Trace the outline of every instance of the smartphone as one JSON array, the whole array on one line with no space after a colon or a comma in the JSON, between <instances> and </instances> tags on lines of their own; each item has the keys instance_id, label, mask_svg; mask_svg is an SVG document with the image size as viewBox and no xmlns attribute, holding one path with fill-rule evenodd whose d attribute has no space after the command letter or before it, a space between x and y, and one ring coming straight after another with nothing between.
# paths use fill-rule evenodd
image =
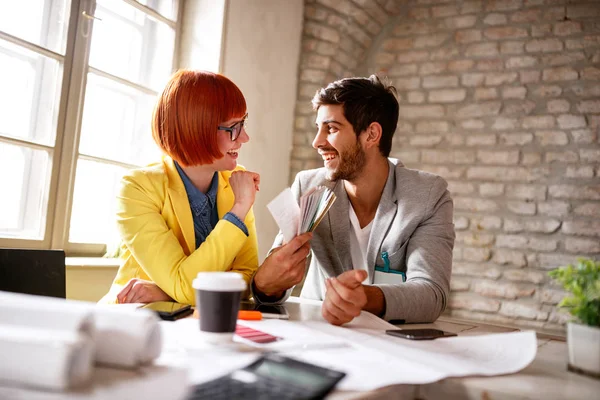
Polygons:
<instances>
[{"instance_id":1,"label":"smartphone","mask_svg":"<svg viewBox=\"0 0 600 400\"><path fill-rule=\"evenodd\" d=\"M442 337L446 337L457 336L456 334L436 329L431 329L406 329L390 330L386 330L386 334L412 340L430 340Z\"/></svg>"},{"instance_id":2,"label":"smartphone","mask_svg":"<svg viewBox=\"0 0 600 400\"><path fill-rule=\"evenodd\" d=\"M186 304L176 303L178 302L158 301L160 302L152 302L140 307L140 308L154 311L158 314L160 318L164 320L168 320L172 321L189 315L193 313L190 305Z\"/></svg>"}]
</instances>

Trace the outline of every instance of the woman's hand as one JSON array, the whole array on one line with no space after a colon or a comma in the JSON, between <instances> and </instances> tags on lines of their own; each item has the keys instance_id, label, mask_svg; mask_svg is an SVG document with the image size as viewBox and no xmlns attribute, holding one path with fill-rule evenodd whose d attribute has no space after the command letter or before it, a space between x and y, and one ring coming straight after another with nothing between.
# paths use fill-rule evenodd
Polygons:
<instances>
[{"instance_id":1,"label":"woman's hand","mask_svg":"<svg viewBox=\"0 0 600 400\"><path fill-rule=\"evenodd\" d=\"M259 191L260 175L256 173L248 171L234 171L231 175L229 182L232 188L235 198L235 202L231 212L243 221L255 201L256 192Z\"/></svg>"},{"instance_id":2,"label":"woman's hand","mask_svg":"<svg viewBox=\"0 0 600 400\"><path fill-rule=\"evenodd\" d=\"M130 303L147 303L159 301L173 301L160 287L153 282L136 278L131 279L117 295L117 299L119 304Z\"/></svg>"}]
</instances>

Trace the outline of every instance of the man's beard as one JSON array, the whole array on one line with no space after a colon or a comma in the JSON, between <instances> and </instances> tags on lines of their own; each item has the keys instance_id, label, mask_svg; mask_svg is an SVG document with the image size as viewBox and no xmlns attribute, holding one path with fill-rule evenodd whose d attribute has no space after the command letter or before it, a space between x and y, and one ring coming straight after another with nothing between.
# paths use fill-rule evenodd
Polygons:
<instances>
[{"instance_id":1,"label":"man's beard","mask_svg":"<svg viewBox=\"0 0 600 400\"><path fill-rule=\"evenodd\" d=\"M334 170L328 170L327 179L331 181L336 181L341 180L351 181L358 177L362 172L366 163L366 155L359 141L357 141L354 147L342 153L338 153L339 162L337 168Z\"/></svg>"}]
</instances>

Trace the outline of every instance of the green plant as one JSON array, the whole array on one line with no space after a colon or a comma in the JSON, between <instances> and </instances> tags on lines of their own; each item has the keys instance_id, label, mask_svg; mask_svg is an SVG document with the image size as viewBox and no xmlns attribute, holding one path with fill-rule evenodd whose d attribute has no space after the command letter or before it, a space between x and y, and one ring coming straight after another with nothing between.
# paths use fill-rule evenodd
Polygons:
<instances>
[{"instance_id":1,"label":"green plant","mask_svg":"<svg viewBox=\"0 0 600 400\"><path fill-rule=\"evenodd\" d=\"M595 261L591 259L579 258L575 266L571 265L563 266L549 272L550 277L561 283L564 289L572 294L572 296L563 298L557 306L569 309L570 314L577 318L582 323L591 326L600 327L600 261Z\"/></svg>"}]
</instances>

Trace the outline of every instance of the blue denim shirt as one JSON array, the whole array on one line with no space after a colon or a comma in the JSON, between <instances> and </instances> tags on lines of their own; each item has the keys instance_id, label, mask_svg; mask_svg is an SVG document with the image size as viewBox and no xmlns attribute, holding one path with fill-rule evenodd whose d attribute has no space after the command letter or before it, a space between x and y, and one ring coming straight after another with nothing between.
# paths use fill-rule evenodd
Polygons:
<instances>
[{"instance_id":1,"label":"blue denim shirt","mask_svg":"<svg viewBox=\"0 0 600 400\"><path fill-rule=\"evenodd\" d=\"M176 161L175 165L184 185L190 205L193 219L195 234L195 243L197 248L203 243L219 221L216 199L218 184L218 175L217 171L213 176L208 192L205 194L195 187L189 178L181 168ZM231 212L229 212L222 218L234 224L248 236L248 230L244 222Z\"/></svg>"}]
</instances>

